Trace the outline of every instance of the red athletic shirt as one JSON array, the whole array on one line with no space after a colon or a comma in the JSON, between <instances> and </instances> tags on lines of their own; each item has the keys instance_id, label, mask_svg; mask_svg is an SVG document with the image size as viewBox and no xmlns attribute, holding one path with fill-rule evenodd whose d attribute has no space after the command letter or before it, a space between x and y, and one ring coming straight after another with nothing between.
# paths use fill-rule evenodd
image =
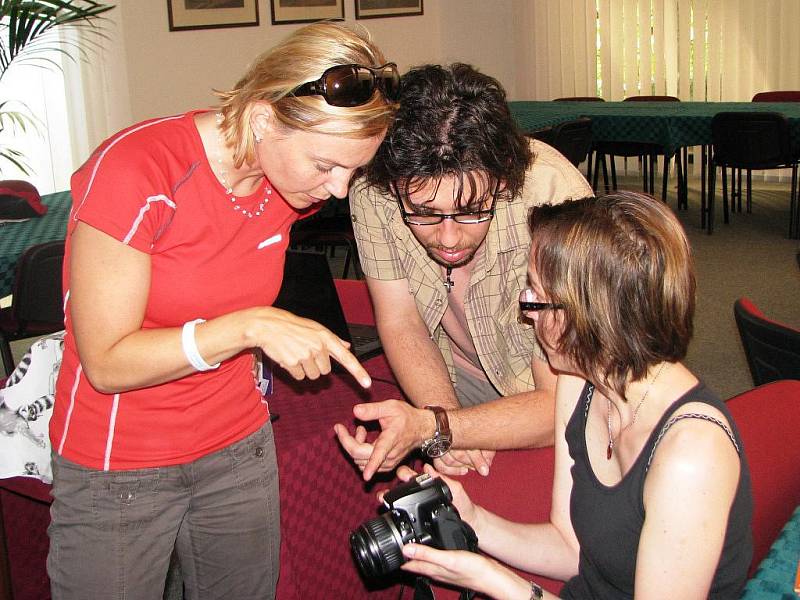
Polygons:
<instances>
[{"instance_id":1,"label":"red athletic shirt","mask_svg":"<svg viewBox=\"0 0 800 600\"><path fill-rule=\"evenodd\" d=\"M183 464L220 449L256 431L268 419L268 408L254 384L252 352L243 352L223 362L218 369L194 374L161 385L115 394L103 394L93 388L83 373L77 353L69 311L69 269L72 233L79 220L151 256L151 282L142 328L178 327L195 318L209 319L247 307L271 305L280 288L290 227L301 215L265 183L253 195L236 200L240 206L253 210L267 197L263 214L250 218L238 211L212 172L194 122L195 112L143 122L120 132L102 144L72 178L73 209L68 223L64 276L67 333L50 430L53 449L67 459L90 468L117 470Z\"/></svg>"}]
</instances>

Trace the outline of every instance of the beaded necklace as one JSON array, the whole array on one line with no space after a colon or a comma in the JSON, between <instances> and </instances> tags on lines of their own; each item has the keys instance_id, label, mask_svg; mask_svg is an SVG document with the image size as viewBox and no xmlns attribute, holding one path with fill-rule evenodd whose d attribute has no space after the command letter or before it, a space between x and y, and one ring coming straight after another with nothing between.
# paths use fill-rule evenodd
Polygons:
<instances>
[{"instance_id":1,"label":"beaded necklace","mask_svg":"<svg viewBox=\"0 0 800 600\"><path fill-rule=\"evenodd\" d=\"M215 150L217 166L216 170L220 181L225 189L225 193L228 194L234 211L239 212L248 218L258 217L262 214L268 202L273 190L267 183L264 199L258 205L256 209L252 211L245 208L240 205L227 178L227 170L224 166L222 154L222 148L225 147L220 127L223 121L223 113L217 112L215 116L216 122L217 144ZM256 138L257 142L261 140Z\"/></svg>"}]
</instances>

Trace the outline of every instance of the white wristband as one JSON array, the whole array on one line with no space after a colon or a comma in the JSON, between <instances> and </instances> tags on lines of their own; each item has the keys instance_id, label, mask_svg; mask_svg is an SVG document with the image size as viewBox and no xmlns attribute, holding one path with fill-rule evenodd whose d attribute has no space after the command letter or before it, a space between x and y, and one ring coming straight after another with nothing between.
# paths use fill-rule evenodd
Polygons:
<instances>
[{"instance_id":1,"label":"white wristband","mask_svg":"<svg viewBox=\"0 0 800 600\"><path fill-rule=\"evenodd\" d=\"M204 319L199 318L192 321L186 322L183 327L181 341L184 354L187 359L194 369L198 371L206 371L215 369L219 367L220 363L213 365L207 364L200 354L196 344L195 335L195 330L196 324L205 322Z\"/></svg>"}]
</instances>

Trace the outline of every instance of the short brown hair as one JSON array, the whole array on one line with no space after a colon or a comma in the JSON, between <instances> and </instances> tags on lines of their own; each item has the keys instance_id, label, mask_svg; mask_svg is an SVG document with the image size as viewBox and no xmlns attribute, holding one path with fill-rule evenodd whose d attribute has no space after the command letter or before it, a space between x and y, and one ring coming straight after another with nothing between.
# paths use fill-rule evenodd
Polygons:
<instances>
[{"instance_id":1,"label":"short brown hair","mask_svg":"<svg viewBox=\"0 0 800 600\"><path fill-rule=\"evenodd\" d=\"M684 358L692 335L696 284L690 247L682 226L667 205L645 194L632 192L618 192L599 198L587 198L533 208L530 218L533 243L530 255L549 301L564 305L564 331L557 343L557 349L594 383L609 387L623 397L628 378L635 381L644 377L650 367L663 361L678 361Z\"/></svg>"},{"instance_id":2,"label":"short brown hair","mask_svg":"<svg viewBox=\"0 0 800 600\"><path fill-rule=\"evenodd\" d=\"M227 140L234 150L234 163L238 167L254 158L254 136L250 124L250 114L255 103L261 101L269 103L279 123L288 128L340 135L346 137L364 139L382 134L392 122L398 104L386 100L381 93L376 93L368 103L355 107L333 107L317 96L296 97L290 94L301 84L318 79L326 69L338 65L355 64L376 67L386 63L385 57L363 28L357 31L335 23L321 22L300 28L279 44L259 56L232 90L214 92L221 100L220 111L223 115L222 129Z\"/></svg>"}]
</instances>

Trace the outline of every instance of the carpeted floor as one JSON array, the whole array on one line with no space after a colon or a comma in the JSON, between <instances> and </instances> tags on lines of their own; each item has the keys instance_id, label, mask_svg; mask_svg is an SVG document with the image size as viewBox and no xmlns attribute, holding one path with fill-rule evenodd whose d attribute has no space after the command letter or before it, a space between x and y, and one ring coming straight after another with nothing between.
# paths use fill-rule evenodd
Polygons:
<instances>
[{"instance_id":1,"label":"carpeted floor","mask_svg":"<svg viewBox=\"0 0 800 600\"><path fill-rule=\"evenodd\" d=\"M800 328L800 271L797 260L800 241L787 238L789 208L788 183L754 183L753 212L733 214L729 225L722 224L721 190L717 196L717 224L714 234L710 236L700 229L699 206L699 179L690 180L689 210L678 212L693 246L698 280L698 297L694 336L687 360L689 366L725 399L751 388L752 383L733 317L733 303L738 297L747 296L764 312L774 319ZM620 188L641 189L638 177L620 177ZM333 274L340 277L343 251L339 250L331 261ZM12 344L18 358L30 344L28 339ZM675 188L670 190L669 205L675 207Z\"/></svg>"}]
</instances>

